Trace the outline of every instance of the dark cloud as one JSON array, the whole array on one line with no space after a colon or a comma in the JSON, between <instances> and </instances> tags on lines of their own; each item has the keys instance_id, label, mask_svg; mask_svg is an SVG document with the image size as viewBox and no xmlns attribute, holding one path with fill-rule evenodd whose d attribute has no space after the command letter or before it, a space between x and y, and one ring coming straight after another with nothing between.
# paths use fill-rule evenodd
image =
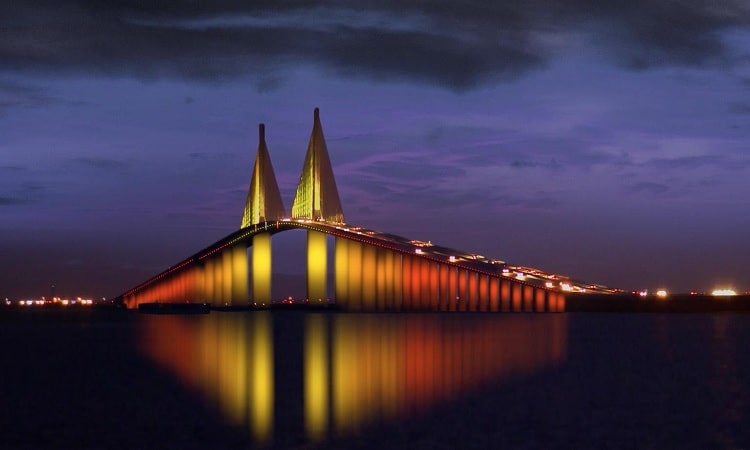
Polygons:
<instances>
[{"instance_id":1,"label":"dark cloud","mask_svg":"<svg viewBox=\"0 0 750 450\"><path fill-rule=\"evenodd\" d=\"M645 193L649 194L658 195L663 194L669 191L669 186L661 183L651 182L638 182L628 187L628 191L635 193Z\"/></svg>"},{"instance_id":2,"label":"dark cloud","mask_svg":"<svg viewBox=\"0 0 750 450\"><path fill-rule=\"evenodd\" d=\"M127 169L130 165L128 162L114 159L91 157L79 157L68 160L73 164L98 170L111 171L122 171Z\"/></svg>"},{"instance_id":3,"label":"dark cloud","mask_svg":"<svg viewBox=\"0 0 750 450\"><path fill-rule=\"evenodd\" d=\"M0 206L11 206L26 203L23 199L14 197L2 196L0 196Z\"/></svg>"},{"instance_id":4,"label":"dark cloud","mask_svg":"<svg viewBox=\"0 0 750 450\"><path fill-rule=\"evenodd\" d=\"M286 68L308 63L343 74L374 79L401 79L435 84L458 91L496 80L514 78L541 67L567 45L566 36L575 33L587 35L619 63L635 69L674 64L695 66L730 62L734 56L721 37L723 31L750 24L750 14L742 0L665 2L660 0L644 0L599 2L592 0L561 2L551 0L490 2L436 1L331 2L272 2L218 1L214 2L121 0L112 2L31 0L27 2L4 2L0 9L0 58L3 70L20 72L123 75L145 78L175 77L214 82L238 78L252 79L260 91L277 89L284 78L279 74Z\"/></svg>"}]
</instances>

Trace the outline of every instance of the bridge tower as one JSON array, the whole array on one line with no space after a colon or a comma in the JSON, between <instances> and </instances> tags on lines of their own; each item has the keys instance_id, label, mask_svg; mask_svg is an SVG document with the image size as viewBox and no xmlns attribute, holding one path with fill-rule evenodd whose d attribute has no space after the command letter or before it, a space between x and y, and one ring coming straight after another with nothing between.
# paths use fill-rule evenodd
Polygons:
<instances>
[{"instance_id":1,"label":"bridge tower","mask_svg":"<svg viewBox=\"0 0 750 450\"><path fill-rule=\"evenodd\" d=\"M292 207L292 219L321 221L332 223L344 223L344 216L320 120L319 109L315 107L313 129L311 134L305 159ZM307 237L307 297L311 302L325 300L327 296L327 257L326 234L309 230Z\"/></svg>"},{"instance_id":2,"label":"bridge tower","mask_svg":"<svg viewBox=\"0 0 750 450\"><path fill-rule=\"evenodd\" d=\"M264 124L259 124L259 142L250 184L241 223L241 229L266 222L280 221L286 215L265 139L265 129ZM269 232L255 234L252 240L252 297L255 302L262 303L270 303L271 299L272 256L271 249L271 236ZM245 273L247 273L247 253L243 252L245 260ZM238 250L234 262L236 262L241 257Z\"/></svg>"}]
</instances>

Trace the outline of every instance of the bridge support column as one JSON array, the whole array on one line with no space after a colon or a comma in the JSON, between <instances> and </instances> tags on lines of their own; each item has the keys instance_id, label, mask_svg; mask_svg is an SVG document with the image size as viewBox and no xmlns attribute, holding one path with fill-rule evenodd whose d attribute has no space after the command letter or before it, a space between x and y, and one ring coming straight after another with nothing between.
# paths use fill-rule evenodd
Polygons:
<instances>
[{"instance_id":1,"label":"bridge support column","mask_svg":"<svg viewBox=\"0 0 750 450\"><path fill-rule=\"evenodd\" d=\"M436 262L429 262L429 283L428 281L429 289L429 301L428 308L432 311L436 311L440 310L440 290L439 273L441 268L441 264Z\"/></svg>"},{"instance_id":2,"label":"bridge support column","mask_svg":"<svg viewBox=\"0 0 750 450\"><path fill-rule=\"evenodd\" d=\"M348 240L336 236L334 247L334 263L335 265L334 293L336 305L345 309L350 304L348 292Z\"/></svg>"},{"instance_id":3,"label":"bridge support column","mask_svg":"<svg viewBox=\"0 0 750 450\"><path fill-rule=\"evenodd\" d=\"M232 268L231 299L231 305L243 305L248 303L248 264L247 249L245 245L237 245L232 248L231 254L232 260L231 264Z\"/></svg>"},{"instance_id":4,"label":"bridge support column","mask_svg":"<svg viewBox=\"0 0 750 450\"><path fill-rule=\"evenodd\" d=\"M489 289L490 293L489 304L489 311L494 312L500 312L500 284L502 280L495 277L490 277L489 282Z\"/></svg>"},{"instance_id":5,"label":"bridge support column","mask_svg":"<svg viewBox=\"0 0 750 450\"><path fill-rule=\"evenodd\" d=\"M413 277L413 272L412 268L413 262L413 258L411 254L402 254L402 309L408 311L414 309L413 302L413 288L412 286L414 282Z\"/></svg>"},{"instance_id":6,"label":"bridge support column","mask_svg":"<svg viewBox=\"0 0 750 450\"><path fill-rule=\"evenodd\" d=\"M392 304L393 310L398 311L403 310L403 263L402 254L389 251L392 256L393 263L392 270L389 272L392 277L392 282L391 289L393 297Z\"/></svg>"},{"instance_id":7,"label":"bridge support column","mask_svg":"<svg viewBox=\"0 0 750 450\"><path fill-rule=\"evenodd\" d=\"M348 254L347 258L348 264L348 287L347 291L350 310L358 311L362 310L362 245L360 242L350 241L347 246Z\"/></svg>"},{"instance_id":8,"label":"bridge support column","mask_svg":"<svg viewBox=\"0 0 750 450\"><path fill-rule=\"evenodd\" d=\"M253 301L258 305L270 305L272 299L271 294L272 261L271 244L271 237L270 233L259 233L252 237L252 285Z\"/></svg>"},{"instance_id":9,"label":"bridge support column","mask_svg":"<svg viewBox=\"0 0 750 450\"><path fill-rule=\"evenodd\" d=\"M479 311L479 301L480 301L478 285L478 278L480 274L473 272L468 272L468 295L469 299L467 311Z\"/></svg>"},{"instance_id":10,"label":"bridge support column","mask_svg":"<svg viewBox=\"0 0 750 450\"><path fill-rule=\"evenodd\" d=\"M204 272L204 298L206 303L213 304L214 302L214 278L214 262L213 258L209 257L204 260L203 270Z\"/></svg>"},{"instance_id":11,"label":"bridge support column","mask_svg":"<svg viewBox=\"0 0 750 450\"><path fill-rule=\"evenodd\" d=\"M327 249L326 234L318 231L308 230L307 233L307 298L311 304L325 302L328 297L327 292Z\"/></svg>"},{"instance_id":12,"label":"bridge support column","mask_svg":"<svg viewBox=\"0 0 750 450\"><path fill-rule=\"evenodd\" d=\"M534 294L534 288L531 286L523 286L523 306L524 312L533 312Z\"/></svg>"},{"instance_id":13,"label":"bridge support column","mask_svg":"<svg viewBox=\"0 0 750 450\"><path fill-rule=\"evenodd\" d=\"M439 267L439 275L438 273L439 281L439 297L438 310L443 311L449 311L450 300L449 283L449 271L454 270L452 266L441 264Z\"/></svg>"},{"instance_id":14,"label":"bridge support column","mask_svg":"<svg viewBox=\"0 0 750 450\"><path fill-rule=\"evenodd\" d=\"M515 282L511 282L511 288L512 310L514 312L522 312L522 285Z\"/></svg>"},{"instance_id":15,"label":"bridge support column","mask_svg":"<svg viewBox=\"0 0 750 450\"><path fill-rule=\"evenodd\" d=\"M469 272L464 269L459 269L458 274L457 310L458 311L468 311L469 295Z\"/></svg>"},{"instance_id":16,"label":"bridge support column","mask_svg":"<svg viewBox=\"0 0 750 450\"><path fill-rule=\"evenodd\" d=\"M490 283L489 276L484 274L478 274L479 280L479 301L478 310L484 312L489 311L490 295Z\"/></svg>"},{"instance_id":17,"label":"bridge support column","mask_svg":"<svg viewBox=\"0 0 750 450\"><path fill-rule=\"evenodd\" d=\"M460 296L459 291L459 281L458 281L460 269L454 268L456 267L451 267L448 275L449 295L449 311L457 311L459 307Z\"/></svg>"},{"instance_id":18,"label":"bridge support column","mask_svg":"<svg viewBox=\"0 0 750 450\"><path fill-rule=\"evenodd\" d=\"M222 297L220 300L220 304L225 305L231 305L232 301L233 273L233 267L232 248L230 247L224 249L221 254L222 278L221 287Z\"/></svg>"},{"instance_id":19,"label":"bridge support column","mask_svg":"<svg viewBox=\"0 0 750 450\"><path fill-rule=\"evenodd\" d=\"M376 262L375 276L376 280L376 295L375 308L379 311L383 311L388 309L387 302L387 282L388 278L387 271L387 260L389 251L383 248L377 247L375 256Z\"/></svg>"},{"instance_id":20,"label":"bridge support column","mask_svg":"<svg viewBox=\"0 0 750 450\"><path fill-rule=\"evenodd\" d=\"M430 283L431 277L430 275L432 262L423 258L417 257L420 263L419 268L419 291L419 309L426 311L430 309L431 295L431 288Z\"/></svg>"},{"instance_id":21,"label":"bridge support column","mask_svg":"<svg viewBox=\"0 0 750 450\"><path fill-rule=\"evenodd\" d=\"M535 306L534 310L537 312L545 312L546 310L545 305L545 301L547 292L543 289L539 288L535 288L534 291L535 291L534 295L535 299Z\"/></svg>"},{"instance_id":22,"label":"bridge support column","mask_svg":"<svg viewBox=\"0 0 750 450\"><path fill-rule=\"evenodd\" d=\"M220 305L224 304L223 273L223 262L220 253L212 258L214 263L213 265L214 271L214 281L213 294L212 305Z\"/></svg>"},{"instance_id":23,"label":"bridge support column","mask_svg":"<svg viewBox=\"0 0 750 450\"><path fill-rule=\"evenodd\" d=\"M377 256L376 247L365 244L360 244L362 249L362 264L361 268L362 280L362 309L365 311L375 311L377 303Z\"/></svg>"}]
</instances>

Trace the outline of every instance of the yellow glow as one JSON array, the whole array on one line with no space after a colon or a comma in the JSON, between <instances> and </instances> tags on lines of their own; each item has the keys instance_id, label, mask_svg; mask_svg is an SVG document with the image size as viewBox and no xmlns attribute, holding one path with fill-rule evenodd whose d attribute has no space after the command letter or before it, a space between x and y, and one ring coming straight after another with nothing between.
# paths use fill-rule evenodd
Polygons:
<instances>
[{"instance_id":1,"label":"yellow glow","mask_svg":"<svg viewBox=\"0 0 750 450\"><path fill-rule=\"evenodd\" d=\"M660 289L656 291L656 296L662 298L664 298L668 296L668 292L664 289Z\"/></svg>"},{"instance_id":2,"label":"yellow glow","mask_svg":"<svg viewBox=\"0 0 750 450\"><path fill-rule=\"evenodd\" d=\"M736 291L734 289L728 288L719 288L721 289L716 289L712 291L711 295L714 296L733 296L737 295Z\"/></svg>"},{"instance_id":3,"label":"yellow glow","mask_svg":"<svg viewBox=\"0 0 750 450\"><path fill-rule=\"evenodd\" d=\"M305 360L304 385L305 428L308 438L315 443L324 439L328 428L328 422L329 406L328 402L329 394L328 382L329 378L328 367L329 359L327 343L328 342L326 316L316 315L306 316L305 340L304 344L305 348L304 355Z\"/></svg>"},{"instance_id":4,"label":"yellow glow","mask_svg":"<svg viewBox=\"0 0 750 450\"><path fill-rule=\"evenodd\" d=\"M251 359L251 379L253 384L251 389L250 418L252 431L257 440L261 442L268 442L272 436L273 428L274 400L274 369L271 318L267 310L253 315L252 326L252 339L253 345Z\"/></svg>"}]
</instances>

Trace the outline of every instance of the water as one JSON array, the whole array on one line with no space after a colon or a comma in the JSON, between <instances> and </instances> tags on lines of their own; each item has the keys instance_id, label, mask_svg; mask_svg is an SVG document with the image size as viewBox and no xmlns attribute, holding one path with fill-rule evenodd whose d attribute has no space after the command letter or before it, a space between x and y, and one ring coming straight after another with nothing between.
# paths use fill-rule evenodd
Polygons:
<instances>
[{"instance_id":1,"label":"water","mask_svg":"<svg viewBox=\"0 0 750 450\"><path fill-rule=\"evenodd\" d=\"M76 314L15 312L0 314L0 402L0 448L323 448L750 448L750 357L745 346L750 340L750 315L734 314L343 314L288 312L238 312L191 316L154 316L122 311L82 311Z\"/></svg>"}]
</instances>

